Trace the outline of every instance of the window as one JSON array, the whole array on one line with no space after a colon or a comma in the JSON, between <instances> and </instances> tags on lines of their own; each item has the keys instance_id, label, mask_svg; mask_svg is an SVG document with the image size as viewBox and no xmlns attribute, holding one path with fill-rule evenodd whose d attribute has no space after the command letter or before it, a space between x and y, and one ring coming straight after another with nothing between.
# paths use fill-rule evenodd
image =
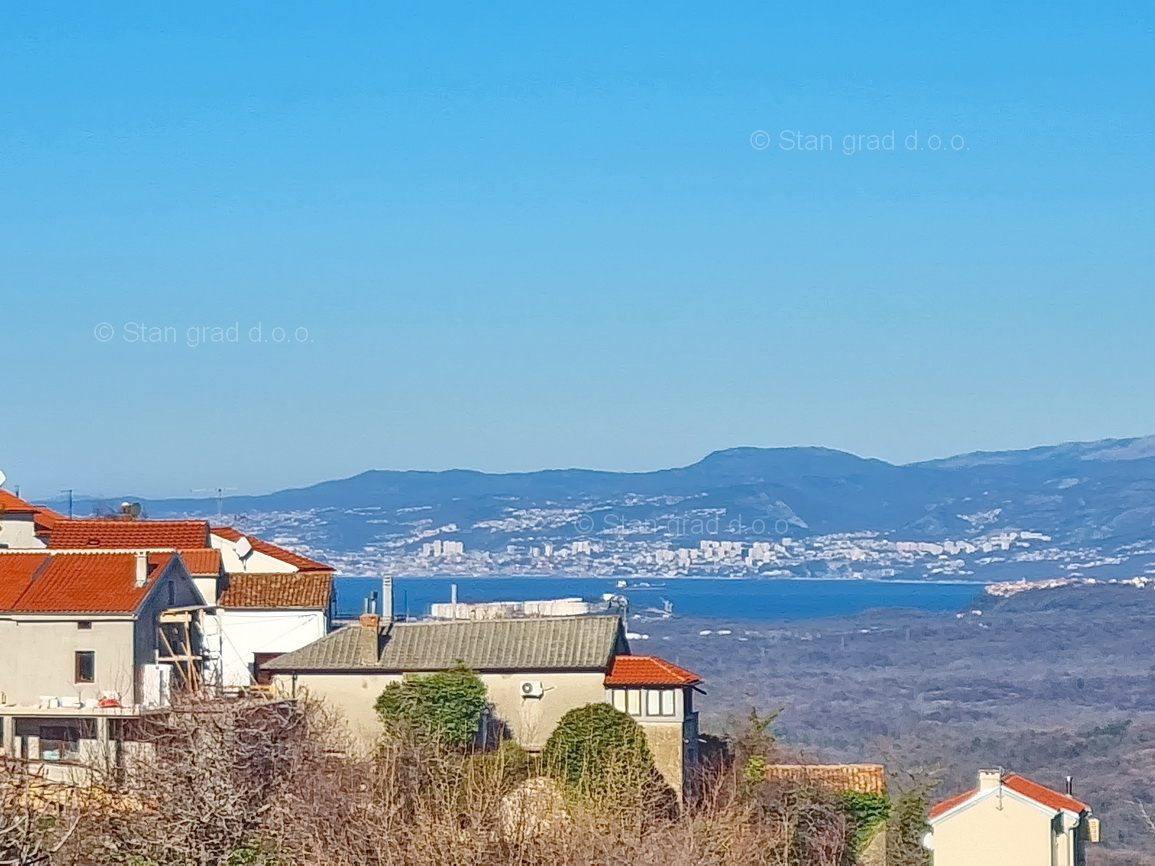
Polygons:
<instances>
[{"instance_id":1,"label":"window","mask_svg":"<svg viewBox=\"0 0 1155 866\"><path fill-rule=\"evenodd\" d=\"M77 651L75 654L75 675L74 682L79 683L93 683L95 679L95 655L94 651Z\"/></svg>"},{"instance_id":2,"label":"window","mask_svg":"<svg viewBox=\"0 0 1155 866\"><path fill-rule=\"evenodd\" d=\"M675 712L675 698L674 691L670 689L656 690L651 689L646 691L646 716L673 716Z\"/></svg>"},{"instance_id":3,"label":"window","mask_svg":"<svg viewBox=\"0 0 1155 866\"><path fill-rule=\"evenodd\" d=\"M626 692L627 698L626 707L626 712L632 716L641 716L641 691L636 689L631 689Z\"/></svg>"},{"instance_id":4,"label":"window","mask_svg":"<svg viewBox=\"0 0 1155 866\"><path fill-rule=\"evenodd\" d=\"M46 726L40 727L40 759L44 761L53 761L74 760L79 758L79 749L80 731L78 727L68 726Z\"/></svg>"},{"instance_id":5,"label":"window","mask_svg":"<svg viewBox=\"0 0 1155 866\"><path fill-rule=\"evenodd\" d=\"M92 630L92 621L77 621L77 630Z\"/></svg>"},{"instance_id":6,"label":"window","mask_svg":"<svg viewBox=\"0 0 1155 866\"><path fill-rule=\"evenodd\" d=\"M646 695L646 714L650 716L657 716L661 714L660 698L661 692L657 690L647 690Z\"/></svg>"},{"instance_id":7,"label":"window","mask_svg":"<svg viewBox=\"0 0 1155 866\"><path fill-rule=\"evenodd\" d=\"M642 690L636 689L610 689L610 701L615 709L633 716L637 717L642 715Z\"/></svg>"}]
</instances>

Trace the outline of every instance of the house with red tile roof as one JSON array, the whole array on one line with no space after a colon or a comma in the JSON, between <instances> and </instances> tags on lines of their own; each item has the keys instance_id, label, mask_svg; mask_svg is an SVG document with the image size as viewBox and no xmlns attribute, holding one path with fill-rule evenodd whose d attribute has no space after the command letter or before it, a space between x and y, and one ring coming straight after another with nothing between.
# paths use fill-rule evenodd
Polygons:
<instances>
[{"instance_id":1,"label":"house with red tile roof","mask_svg":"<svg viewBox=\"0 0 1155 866\"><path fill-rule=\"evenodd\" d=\"M929 813L930 830L924 843L932 850L934 866L984 866L995 863L1005 863L1017 866L1084 866L1086 844L1099 839L1099 821L1092 817L1090 806L1074 797L1069 777L1065 792L1056 791L1018 774L1005 772L1001 769L979 770L977 786L934 804Z\"/></svg>"},{"instance_id":2,"label":"house with red tile roof","mask_svg":"<svg viewBox=\"0 0 1155 866\"><path fill-rule=\"evenodd\" d=\"M247 536L232 527L219 526L211 528L211 546L221 551L225 561L226 570L229 574L242 573L248 574L257 573L333 573L332 567L322 562L312 559L294 551L253 536Z\"/></svg>"},{"instance_id":3,"label":"house with red tile roof","mask_svg":"<svg viewBox=\"0 0 1155 866\"><path fill-rule=\"evenodd\" d=\"M212 682L228 687L247 687L255 682L258 662L304 646L329 632L333 568L305 555L226 526L211 528L206 520L136 519L130 509L115 518L66 519L58 515L42 539L53 550L178 550L206 603L216 609L206 621L206 644ZM38 507L23 503L20 513L29 515L29 524ZM24 542L33 537L26 531Z\"/></svg>"},{"instance_id":4,"label":"house with red tile roof","mask_svg":"<svg viewBox=\"0 0 1155 866\"><path fill-rule=\"evenodd\" d=\"M260 672L261 662L303 647L325 636L330 630L333 567L287 548L241 532L232 527L220 526L211 528L210 546L220 556L226 579L215 602L218 607L215 624L220 630L208 638L219 643L223 685L233 687L246 686L264 679Z\"/></svg>"},{"instance_id":5,"label":"house with red tile roof","mask_svg":"<svg viewBox=\"0 0 1155 866\"><path fill-rule=\"evenodd\" d=\"M64 517L46 506L32 504L5 490L0 489L0 549L32 549L45 547L51 530Z\"/></svg>"},{"instance_id":6,"label":"house with red tile roof","mask_svg":"<svg viewBox=\"0 0 1155 866\"><path fill-rule=\"evenodd\" d=\"M49 775L88 763L107 754L111 744L123 741L131 727L125 722L165 703L163 683L171 676L178 684L196 685L202 673L201 635L196 623L204 602L177 552L59 550L0 550L0 710L4 755L46 765Z\"/></svg>"},{"instance_id":7,"label":"house with red tile roof","mask_svg":"<svg viewBox=\"0 0 1155 866\"><path fill-rule=\"evenodd\" d=\"M117 517L67 518L43 506L33 505L0 488L0 549L50 549L60 551L180 552L181 559L206 604L214 609L205 617L205 652L209 682L228 687L248 687L256 681L260 662L304 646L324 636L330 629L333 567L289 548L247 535L230 526L212 527L202 519L138 519L138 511L126 503Z\"/></svg>"}]
</instances>

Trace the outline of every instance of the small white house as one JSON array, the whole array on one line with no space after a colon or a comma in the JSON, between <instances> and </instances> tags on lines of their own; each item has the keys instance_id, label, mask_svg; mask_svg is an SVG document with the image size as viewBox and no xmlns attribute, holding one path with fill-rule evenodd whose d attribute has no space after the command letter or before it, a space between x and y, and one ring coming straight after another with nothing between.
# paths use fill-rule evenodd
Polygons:
<instances>
[{"instance_id":1,"label":"small white house","mask_svg":"<svg viewBox=\"0 0 1155 866\"><path fill-rule=\"evenodd\" d=\"M325 636L330 628L333 570L330 566L258 538L247 536L232 527L212 527L211 547L220 554L225 580L215 600L217 615L209 624L208 644L218 651L221 667L221 682L228 687L243 687L262 680L260 665L267 660L304 647Z\"/></svg>"},{"instance_id":2,"label":"small white house","mask_svg":"<svg viewBox=\"0 0 1155 866\"><path fill-rule=\"evenodd\" d=\"M48 535L57 521L66 519L61 515L46 506L33 505L7 491L0 489L0 549L40 549L46 547Z\"/></svg>"}]
</instances>

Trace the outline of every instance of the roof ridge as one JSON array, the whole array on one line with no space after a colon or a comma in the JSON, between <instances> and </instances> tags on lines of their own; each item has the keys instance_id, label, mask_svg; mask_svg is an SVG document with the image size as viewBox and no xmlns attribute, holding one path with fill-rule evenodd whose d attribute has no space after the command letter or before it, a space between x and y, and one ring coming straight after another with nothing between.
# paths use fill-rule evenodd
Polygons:
<instances>
[{"instance_id":1,"label":"roof ridge","mask_svg":"<svg viewBox=\"0 0 1155 866\"><path fill-rule=\"evenodd\" d=\"M1017 772L1009 772L1001 777L1000 784L1031 801L1050 808L1075 812L1090 811L1089 804L1033 780ZM948 797L932 805L929 811L929 817L935 818L961 805L982 792L979 787L972 787L965 791ZM1017 787L1015 783L1019 783L1028 790ZM997 790L996 786L988 790ZM1041 795L1048 799L1040 799Z\"/></svg>"},{"instance_id":2,"label":"roof ridge","mask_svg":"<svg viewBox=\"0 0 1155 866\"><path fill-rule=\"evenodd\" d=\"M1080 811L1090 808L1089 805L1069 795L1051 788L1033 780L1019 773L1009 773L1002 777L1003 784L1023 795L1049 806L1056 808L1064 808L1070 811ZM1014 782L1019 782L1040 791L1032 792L1024 791L1014 787ZM1038 792L1053 798L1051 802L1044 802L1037 799ZM1080 808L1070 808L1076 805Z\"/></svg>"}]
</instances>

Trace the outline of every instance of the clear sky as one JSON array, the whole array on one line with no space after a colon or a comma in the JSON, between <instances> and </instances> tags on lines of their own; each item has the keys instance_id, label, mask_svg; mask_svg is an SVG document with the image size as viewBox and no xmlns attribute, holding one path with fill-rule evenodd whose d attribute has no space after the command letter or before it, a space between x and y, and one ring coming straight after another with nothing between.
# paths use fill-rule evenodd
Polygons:
<instances>
[{"instance_id":1,"label":"clear sky","mask_svg":"<svg viewBox=\"0 0 1155 866\"><path fill-rule=\"evenodd\" d=\"M818 444L901 462L971 450L1154 433L1155 9L1151 3L621 4L148 3L7 4L0 9L0 330L4 359L0 466L26 494L177 495L222 485L249 494L380 468L519 470L565 466L641 470L688 463L719 447Z\"/></svg>"}]
</instances>

